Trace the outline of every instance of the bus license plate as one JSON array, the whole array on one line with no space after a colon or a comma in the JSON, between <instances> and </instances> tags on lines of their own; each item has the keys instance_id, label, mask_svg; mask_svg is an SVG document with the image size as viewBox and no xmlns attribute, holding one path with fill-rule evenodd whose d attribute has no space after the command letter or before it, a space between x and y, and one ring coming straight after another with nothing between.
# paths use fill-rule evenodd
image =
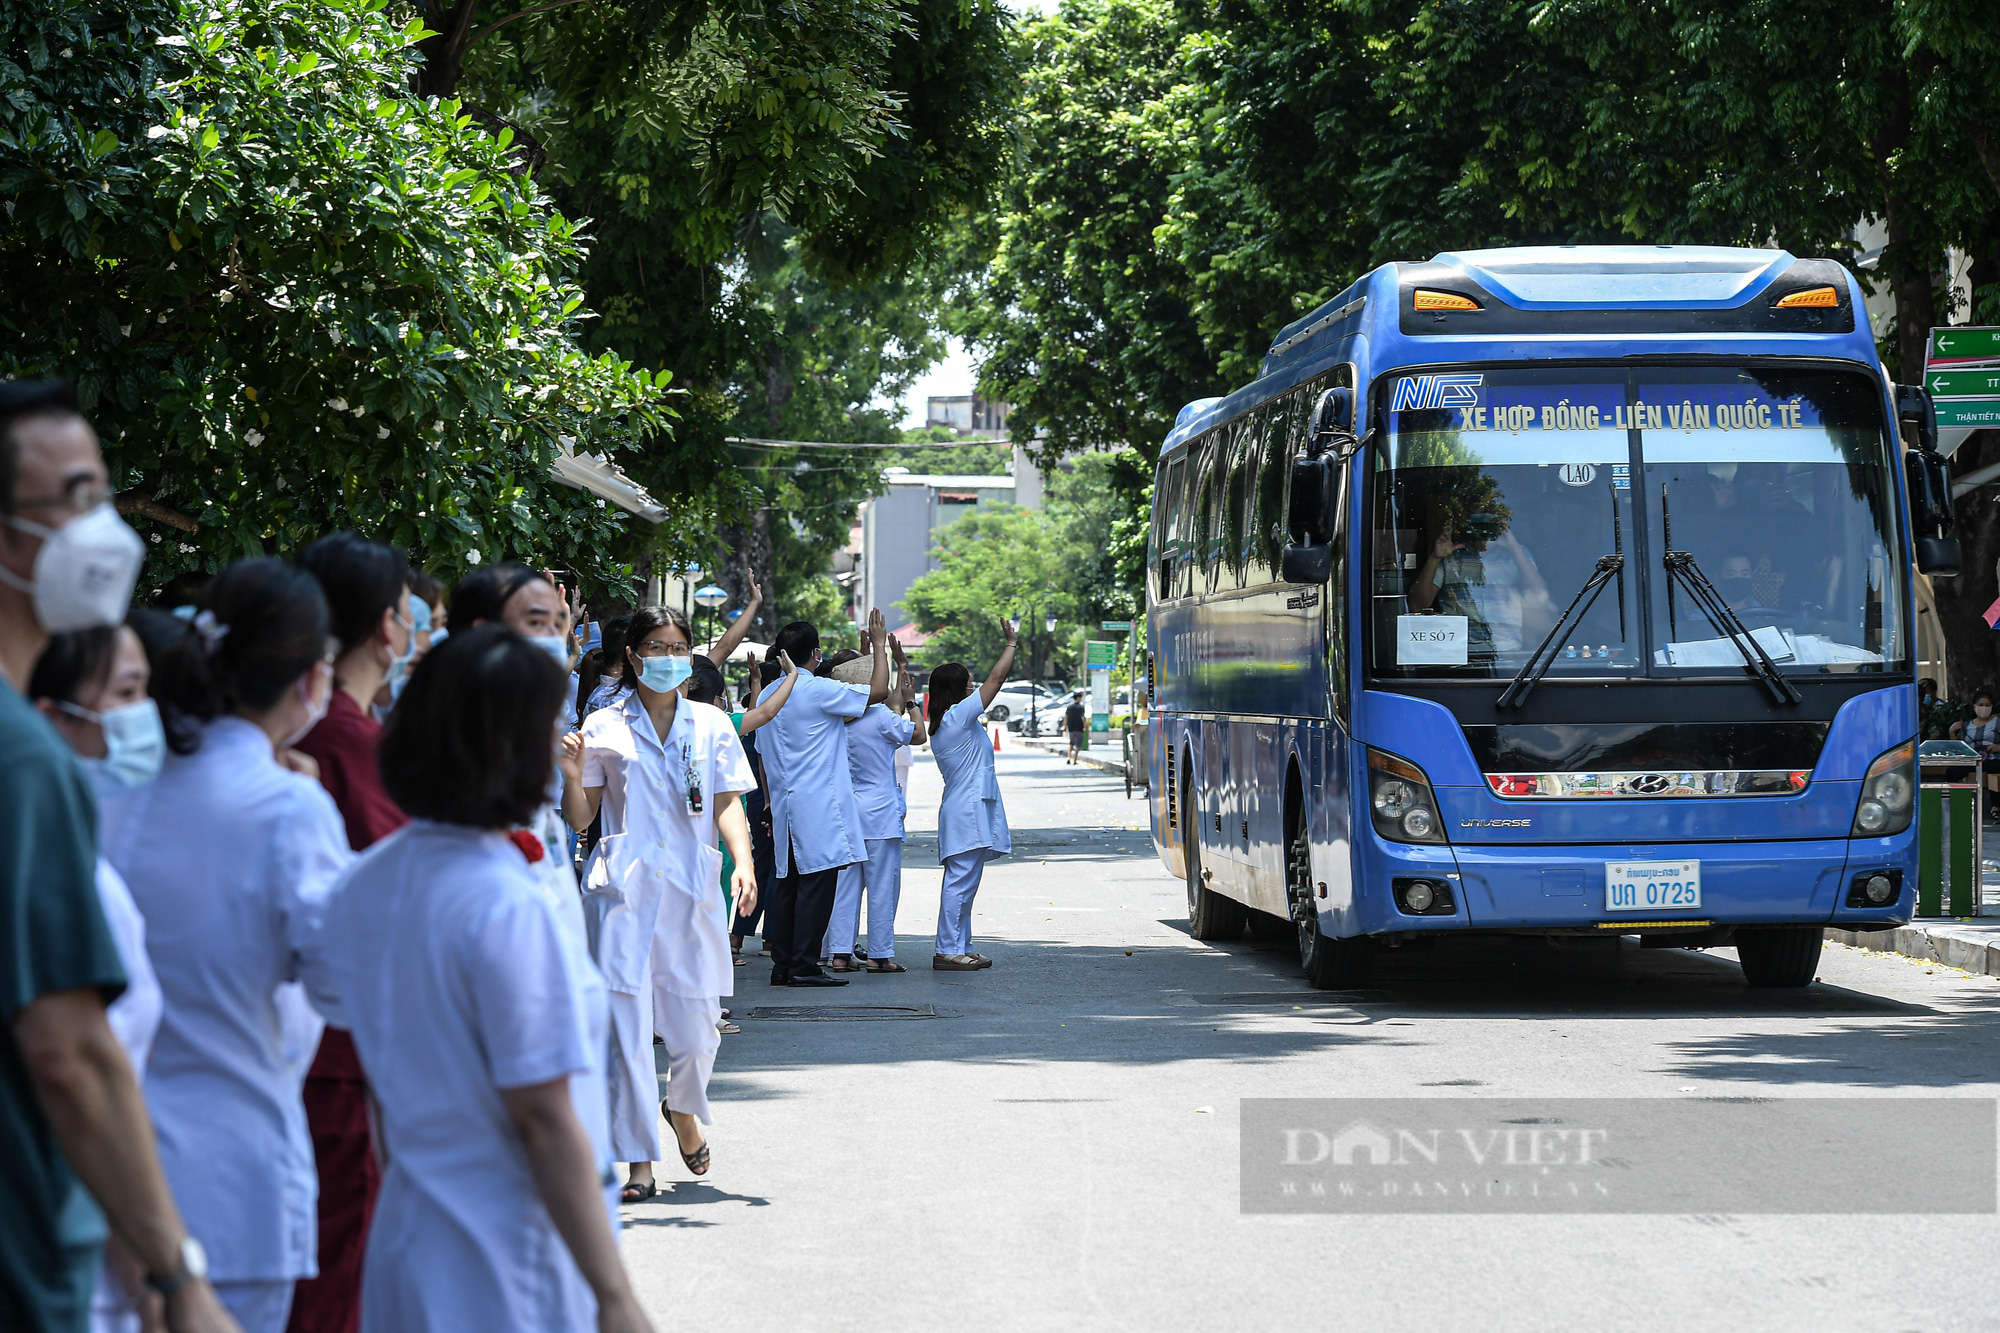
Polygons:
<instances>
[{"instance_id":1,"label":"bus license plate","mask_svg":"<svg viewBox=\"0 0 2000 1333\"><path fill-rule=\"evenodd\" d=\"M1701 905L1700 864L1698 860L1676 861L1606 862L1606 912L1654 912L1699 909Z\"/></svg>"}]
</instances>

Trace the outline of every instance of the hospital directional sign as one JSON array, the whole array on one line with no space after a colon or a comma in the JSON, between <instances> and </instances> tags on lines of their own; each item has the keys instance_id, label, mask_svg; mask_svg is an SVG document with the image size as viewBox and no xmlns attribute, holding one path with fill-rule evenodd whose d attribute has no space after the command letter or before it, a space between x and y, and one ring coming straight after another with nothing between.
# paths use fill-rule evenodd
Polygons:
<instances>
[{"instance_id":1,"label":"hospital directional sign","mask_svg":"<svg viewBox=\"0 0 2000 1333\"><path fill-rule=\"evenodd\" d=\"M1941 428L1968 428L2000 426L2000 327L1956 327L1931 329L1923 384L1934 400L1937 425Z\"/></svg>"},{"instance_id":2,"label":"hospital directional sign","mask_svg":"<svg viewBox=\"0 0 2000 1333\"><path fill-rule=\"evenodd\" d=\"M1931 333L1928 363L1932 368L1943 368L1954 362L1989 363L2000 364L2000 328L1980 327L1934 328Z\"/></svg>"}]
</instances>

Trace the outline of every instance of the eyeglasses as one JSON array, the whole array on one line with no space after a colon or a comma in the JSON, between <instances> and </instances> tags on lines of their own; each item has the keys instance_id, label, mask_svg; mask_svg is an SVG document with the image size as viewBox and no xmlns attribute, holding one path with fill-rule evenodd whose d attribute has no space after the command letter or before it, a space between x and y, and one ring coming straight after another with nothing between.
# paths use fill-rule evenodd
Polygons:
<instances>
[{"instance_id":1,"label":"eyeglasses","mask_svg":"<svg viewBox=\"0 0 2000 1333\"><path fill-rule=\"evenodd\" d=\"M111 501L114 492L108 484L80 477L61 493L39 496L17 497L16 508L37 508L71 512L74 516L87 513Z\"/></svg>"},{"instance_id":2,"label":"eyeglasses","mask_svg":"<svg viewBox=\"0 0 2000 1333\"><path fill-rule=\"evenodd\" d=\"M686 657L691 655L691 646L684 644L667 644L655 642L649 642L632 648L633 653L640 658Z\"/></svg>"}]
</instances>

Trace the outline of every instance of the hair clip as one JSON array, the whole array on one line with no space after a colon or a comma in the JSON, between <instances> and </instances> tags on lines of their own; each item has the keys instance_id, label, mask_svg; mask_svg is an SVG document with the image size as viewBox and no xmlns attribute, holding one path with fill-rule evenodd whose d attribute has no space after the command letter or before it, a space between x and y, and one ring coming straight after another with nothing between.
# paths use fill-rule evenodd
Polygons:
<instances>
[{"instance_id":1,"label":"hair clip","mask_svg":"<svg viewBox=\"0 0 2000 1333\"><path fill-rule=\"evenodd\" d=\"M229 634L231 627L227 624L219 621L211 609L202 609L192 617L193 629L201 635L204 641L206 655L213 656L218 650L224 638Z\"/></svg>"}]
</instances>

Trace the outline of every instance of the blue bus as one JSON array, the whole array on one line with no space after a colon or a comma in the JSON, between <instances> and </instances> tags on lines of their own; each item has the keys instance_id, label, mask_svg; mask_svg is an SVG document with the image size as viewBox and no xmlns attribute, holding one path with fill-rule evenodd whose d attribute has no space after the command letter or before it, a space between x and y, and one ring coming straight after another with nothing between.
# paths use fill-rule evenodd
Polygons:
<instances>
[{"instance_id":1,"label":"blue bus","mask_svg":"<svg viewBox=\"0 0 2000 1333\"><path fill-rule=\"evenodd\" d=\"M1956 573L1945 470L1924 392L1891 384L1878 357L1857 283L1839 263L1768 250L1667 246L1501 248L1385 265L1278 334L1251 385L1183 408L1158 460L1146 575L1151 829L1164 866L1185 880L1193 935L1296 934L1303 973L1318 988L1358 985L1380 949L1428 945L1440 932L1633 937L1651 947L1735 947L1750 985L1799 987L1812 981L1825 926L1881 930L1910 919L1917 884L1913 575Z\"/></svg>"}]
</instances>

